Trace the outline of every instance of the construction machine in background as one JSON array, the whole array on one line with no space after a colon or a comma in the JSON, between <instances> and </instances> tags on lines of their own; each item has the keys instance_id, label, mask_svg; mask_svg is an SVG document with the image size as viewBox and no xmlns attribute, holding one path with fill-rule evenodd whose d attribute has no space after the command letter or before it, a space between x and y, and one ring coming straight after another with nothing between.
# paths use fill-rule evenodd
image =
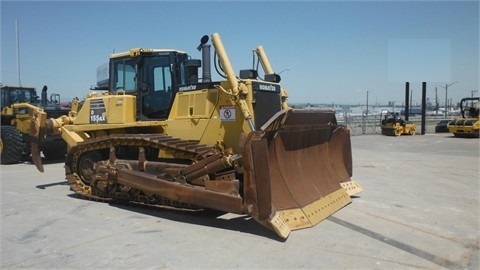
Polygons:
<instances>
[{"instance_id":1,"label":"construction machine in background","mask_svg":"<svg viewBox=\"0 0 480 270\"><path fill-rule=\"evenodd\" d=\"M188 209L212 209L239 214L246 214L285 239L292 230L311 227L351 202L351 196L363 189L352 179L352 158L349 129L337 123L334 110L319 110L291 109L286 102L287 93L279 84L280 76L273 71L263 48L259 46L255 50L265 72L264 78L259 78L258 70L252 69L241 70L236 76L219 35L215 32L211 37L213 42L215 70L226 80L212 81L209 37L204 35L198 48L202 53L202 60L193 59L184 51L160 49L136 49L111 55L106 79L100 80L95 91L89 94L82 105L74 101L69 115L49 120L42 110L35 114L36 118L31 124L32 146L32 158L38 169L44 171L37 149L42 143L42 129L48 134L60 134L69 146L65 164L66 178L72 190L82 197L99 201L123 201ZM203 74L199 77L200 66Z\"/></svg>"},{"instance_id":2,"label":"construction machine in background","mask_svg":"<svg viewBox=\"0 0 480 270\"><path fill-rule=\"evenodd\" d=\"M460 105L461 118L456 118L448 123L448 131L456 137L462 137L479 138L480 122L479 117L480 101L480 97L466 97L461 100Z\"/></svg>"},{"instance_id":3,"label":"construction machine in background","mask_svg":"<svg viewBox=\"0 0 480 270\"><path fill-rule=\"evenodd\" d=\"M34 111L43 110L50 118L56 118L68 114L69 110L60 106L60 94L51 94L49 100L47 96L47 85L42 88L42 96L40 100L34 87L14 86L2 85L0 94L1 112L1 138L2 146L0 150L1 154L1 164L13 164L21 161L23 157L30 154L30 146L29 127ZM64 158L66 153L66 144L62 138L58 135L48 135L44 140L41 150L46 158L51 159Z\"/></svg>"},{"instance_id":4,"label":"construction machine in background","mask_svg":"<svg viewBox=\"0 0 480 270\"><path fill-rule=\"evenodd\" d=\"M380 116L381 122L381 131L382 135L392 136L409 135L416 135L416 128L414 123L405 120L398 116L393 112L386 111L382 111Z\"/></svg>"}]
</instances>

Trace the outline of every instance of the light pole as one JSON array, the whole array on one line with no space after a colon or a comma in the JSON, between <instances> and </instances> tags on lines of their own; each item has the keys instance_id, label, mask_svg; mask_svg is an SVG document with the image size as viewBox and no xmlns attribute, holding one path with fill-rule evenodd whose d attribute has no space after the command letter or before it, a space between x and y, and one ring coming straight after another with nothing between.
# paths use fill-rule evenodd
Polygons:
<instances>
[{"instance_id":1,"label":"light pole","mask_svg":"<svg viewBox=\"0 0 480 270\"><path fill-rule=\"evenodd\" d=\"M369 92L367 89L366 94L366 115L368 118L368 114L369 100Z\"/></svg>"},{"instance_id":2,"label":"light pole","mask_svg":"<svg viewBox=\"0 0 480 270\"><path fill-rule=\"evenodd\" d=\"M443 88L445 88L445 118L447 118L447 112L448 96L448 87L458 82L459 81L455 81L449 84L445 84L445 87L441 86Z\"/></svg>"}]
</instances>

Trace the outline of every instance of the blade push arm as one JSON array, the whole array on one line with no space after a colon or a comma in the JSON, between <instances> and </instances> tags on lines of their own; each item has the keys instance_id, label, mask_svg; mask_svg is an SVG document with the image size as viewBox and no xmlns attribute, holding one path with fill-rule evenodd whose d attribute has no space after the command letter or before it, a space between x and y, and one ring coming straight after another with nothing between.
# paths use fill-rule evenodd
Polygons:
<instances>
[{"instance_id":1,"label":"blade push arm","mask_svg":"<svg viewBox=\"0 0 480 270\"><path fill-rule=\"evenodd\" d=\"M263 47L264 46L258 45L260 46L257 46L255 50L254 50L257 55L264 70L265 74L275 75L278 82L280 81L280 76L274 72L269 60ZM286 101L288 97L288 93L286 89L285 88L281 88L282 109L288 109L290 108L287 103Z\"/></svg>"},{"instance_id":2,"label":"blade push arm","mask_svg":"<svg viewBox=\"0 0 480 270\"><path fill-rule=\"evenodd\" d=\"M244 84L238 82L222 42L218 33L212 33L212 40L216 53L220 60L222 66L225 71L227 79L231 87L230 91L222 90L235 97L237 102L241 109L243 115L245 119L249 124L251 130L255 132L255 127L253 123L252 116L250 110L246 101L247 96L249 92L247 88Z\"/></svg>"}]
</instances>

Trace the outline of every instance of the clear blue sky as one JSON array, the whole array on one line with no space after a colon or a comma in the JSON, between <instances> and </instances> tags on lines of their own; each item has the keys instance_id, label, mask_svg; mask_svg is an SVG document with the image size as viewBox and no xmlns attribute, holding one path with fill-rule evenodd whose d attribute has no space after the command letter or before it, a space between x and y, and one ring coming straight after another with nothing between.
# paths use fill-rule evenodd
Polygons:
<instances>
[{"instance_id":1,"label":"clear blue sky","mask_svg":"<svg viewBox=\"0 0 480 270\"><path fill-rule=\"evenodd\" d=\"M365 104L368 90L370 104L394 101L398 104L404 101L404 81L410 81L413 92L413 103L420 103L422 81L428 81L427 96L433 101L435 97L435 87L459 81L448 88L448 95L455 102L479 88L479 1L372 1L342 1L338 2L316 1L151 1L147 2L127 1L53 1L1 1L1 84L17 84L15 19L19 24L21 84L35 86L39 92L43 85L48 85L50 93L60 93L63 99L84 96L96 81L96 67L108 61L108 53L128 50L133 47L156 48L172 48L188 51L193 58L201 58L196 48L202 35L216 32L220 34L236 73L252 66L252 49L259 45L263 45L276 72L290 68L282 74L282 85L288 89L290 102ZM438 87L439 102L443 104L445 96L444 88Z\"/></svg>"}]
</instances>

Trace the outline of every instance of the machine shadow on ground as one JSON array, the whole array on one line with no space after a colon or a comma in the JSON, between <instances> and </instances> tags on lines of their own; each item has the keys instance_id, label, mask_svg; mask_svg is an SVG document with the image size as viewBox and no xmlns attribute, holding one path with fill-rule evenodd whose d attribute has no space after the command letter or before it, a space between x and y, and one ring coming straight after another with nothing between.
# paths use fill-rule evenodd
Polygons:
<instances>
[{"instance_id":1,"label":"machine shadow on ground","mask_svg":"<svg viewBox=\"0 0 480 270\"><path fill-rule=\"evenodd\" d=\"M167 207L155 206L117 201L113 202L108 202L109 205L116 208L154 217L161 219L215 228L239 232L263 237L282 242L287 240L280 237L274 232L263 226L258 223L248 215L233 215L230 217L225 218L224 215L229 214L224 212L209 209L191 210L186 209L184 210ZM61 185L69 186L66 180L42 185L37 185L36 188L41 189L46 189L50 187ZM65 194L72 199L85 200L78 195L74 193Z\"/></svg>"},{"instance_id":2,"label":"machine shadow on ground","mask_svg":"<svg viewBox=\"0 0 480 270\"><path fill-rule=\"evenodd\" d=\"M255 235L268 238L274 240L283 242L286 240L279 237L275 232L268 229L255 221L254 219L247 215L234 215L230 218L222 218L226 213L225 212L208 209L198 210L183 210L171 209L162 207L118 202L113 202L108 204L117 208L158 218L179 222L198 225L208 227L233 231Z\"/></svg>"}]
</instances>

